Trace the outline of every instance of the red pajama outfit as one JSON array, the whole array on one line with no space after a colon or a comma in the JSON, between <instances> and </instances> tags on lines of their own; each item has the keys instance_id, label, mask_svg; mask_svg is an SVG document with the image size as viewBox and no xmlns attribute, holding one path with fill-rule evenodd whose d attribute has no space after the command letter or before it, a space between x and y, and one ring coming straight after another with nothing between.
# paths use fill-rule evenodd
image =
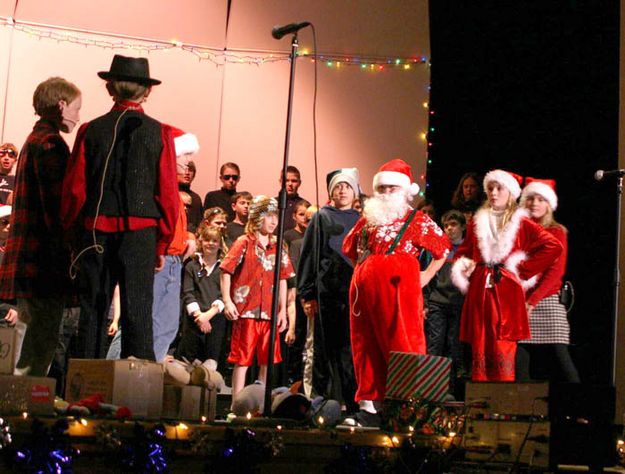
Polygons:
<instances>
[{"instance_id":1,"label":"red pajama outfit","mask_svg":"<svg viewBox=\"0 0 625 474\"><path fill-rule=\"evenodd\" d=\"M265 248L256 237L245 234L237 239L220 265L221 270L232 275L231 290L231 297L239 313L239 319L233 321L231 344L231 351L228 358L229 362L243 366L251 366L255 352L259 365L266 365L268 360L272 305L272 297L276 248L275 236L271 238L271 243ZM283 250L280 275L282 281L295 275L287 252ZM274 348L274 363L281 362L280 345L280 338L276 336Z\"/></svg>"},{"instance_id":2,"label":"red pajama outfit","mask_svg":"<svg viewBox=\"0 0 625 474\"><path fill-rule=\"evenodd\" d=\"M391 350L426 354L426 346L423 325L423 301L420 280L420 268L418 260L421 249L429 250L435 259L443 258L449 251L451 244L440 228L425 214L417 212L407 228L399 244L391 254L385 255L412 210L409 210L404 217L387 226L368 226L365 219L361 218L347 236L343 245L343 252L353 260L362 259L364 254L369 253L355 268L350 288L350 315L352 347L355 373L358 386L355 400L383 400L385 394L388 360Z\"/></svg>"}]
</instances>

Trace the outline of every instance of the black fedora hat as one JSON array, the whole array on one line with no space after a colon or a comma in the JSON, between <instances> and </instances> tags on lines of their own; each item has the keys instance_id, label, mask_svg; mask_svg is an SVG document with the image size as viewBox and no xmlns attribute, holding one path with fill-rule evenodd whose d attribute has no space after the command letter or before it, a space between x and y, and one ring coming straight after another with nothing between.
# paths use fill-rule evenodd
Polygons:
<instances>
[{"instance_id":1,"label":"black fedora hat","mask_svg":"<svg viewBox=\"0 0 625 474\"><path fill-rule=\"evenodd\" d=\"M147 85L157 85L162 82L156 79L150 78L148 60L145 58L126 57L121 55L115 55L112 61L109 71L102 71L97 73L99 77L106 80L119 80L135 82Z\"/></svg>"}]
</instances>

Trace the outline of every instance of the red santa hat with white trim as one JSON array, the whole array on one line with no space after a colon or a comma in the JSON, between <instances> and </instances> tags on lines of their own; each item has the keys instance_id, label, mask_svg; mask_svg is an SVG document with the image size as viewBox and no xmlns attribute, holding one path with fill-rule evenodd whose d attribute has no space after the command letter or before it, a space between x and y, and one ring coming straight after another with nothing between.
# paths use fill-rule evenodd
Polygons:
<instances>
[{"instance_id":1,"label":"red santa hat with white trim","mask_svg":"<svg viewBox=\"0 0 625 474\"><path fill-rule=\"evenodd\" d=\"M0 218L4 218L10 216L12 209L11 205L0 205Z\"/></svg>"},{"instance_id":2,"label":"red santa hat with white trim","mask_svg":"<svg viewBox=\"0 0 625 474\"><path fill-rule=\"evenodd\" d=\"M555 211L558 205L558 198L556 192L555 193L556 184L555 180L549 179L539 179L530 177L526 177L526 186L523 189L521 196L521 205L524 206L526 199L533 195L537 194L544 198L549 204L552 210Z\"/></svg>"},{"instance_id":3,"label":"red santa hat with white trim","mask_svg":"<svg viewBox=\"0 0 625 474\"><path fill-rule=\"evenodd\" d=\"M382 165L376 174L373 179L373 186L374 192L380 186L399 186L406 190L412 197L418 194L420 188L413 180L411 168L403 159L393 159Z\"/></svg>"},{"instance_id":4,"label":"red santa hat with white trim","mask_svg":"<svg viewBox=\"0 0 625 474\"><path fill-rule=\"evenodd\" d=\"M177 160L177 166L183 173L188 166L190 159L189 155L197 153L199 150L199 143L197 138L194 134L185 132L177 128L172 126L172 134L174 138L174 143Z\"/></svg>"},{"instance_id":5,"label":"red santa hat with white trim","mask_svg":"<svg viewBox=\"0 0 625 474\"><path fill-rule=\"evenodd\" d=\"M499 169L495 169L488 172L484 177L483 184L484 189L487 189L489 183L494 181L505 187L510 193L515 200L518 199L521 193L521 186L523 179L521 175Z\"/></svg>"}]
</instances>

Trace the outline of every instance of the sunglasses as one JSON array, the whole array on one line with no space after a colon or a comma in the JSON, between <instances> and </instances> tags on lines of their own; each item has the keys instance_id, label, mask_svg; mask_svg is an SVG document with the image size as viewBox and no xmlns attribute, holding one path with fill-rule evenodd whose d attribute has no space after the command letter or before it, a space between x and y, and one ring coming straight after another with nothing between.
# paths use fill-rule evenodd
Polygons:
<instances>
[{"instance_id":1,"label":"sunglasses","mask_svg":"<svg viewBox=\"0 0 625 474\"><path fill-rule=\"evenodd\" d=\"M222 178L225 180L231 180L238 181L240 177L240 176L235 174L233 175L222 175Z\"/></svg>"},{"instance_id":2,"label":"sunglasses","mask_svg":"<svg viewBox=\"0 0 625 474\"><path fill-rule=\"evenodd\" d=\"M16 158L17 157L17 153L13 150L8 150L4 149L6 150L0 150L0 157L3 157L7 155L12 158Z\"/></svg>"}]
</instances>

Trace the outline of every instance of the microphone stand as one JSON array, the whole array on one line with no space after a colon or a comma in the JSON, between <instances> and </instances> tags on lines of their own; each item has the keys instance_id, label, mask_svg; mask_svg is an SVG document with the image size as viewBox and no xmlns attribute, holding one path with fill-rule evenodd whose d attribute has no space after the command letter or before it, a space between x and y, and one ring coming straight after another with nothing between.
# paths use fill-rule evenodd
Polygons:
<instances>
[{"instance_id":1,"label":"microphone stand","mask_svg":"<svg viewBox=\"0 0 625 474\"><path fill-rule=\"evenodd\" d=\"M297 31L292 36L292 47L290 55L290 60L291 64L286 123L286 130L283 165L281 173L281 187L279 195L279 216L277 232L277 243L274 270L272 313L270 339L267 366L267 376L264 403L264 408L263 415L267 417L271 417L271 398L274 368L274 346L277 335L277 318L279 310L279 294L281 266L283 249L284 220L285 216L287 195L286 190L286 172L288 165L292 110L294 89L295 69L298 46L298 42Z\"/></svg>"},{"instance_id":2,"label":"microphone stand","mask_svg":"<svg viewBox=\"0 0 625 474\"><path fill-rule=\"evenodd\" d=\"M615 252L615 261L613 287L613 299L614 301L613 314L612 349L611 372L611 382L613 387L616 387L616 370L617 346L618 336L617 332L618 328L619 304L620 272L620 259L621 213L623 189L623 175L619 174L617 178L616 211L616 229Z\"/></svg>"}]
</instances>

